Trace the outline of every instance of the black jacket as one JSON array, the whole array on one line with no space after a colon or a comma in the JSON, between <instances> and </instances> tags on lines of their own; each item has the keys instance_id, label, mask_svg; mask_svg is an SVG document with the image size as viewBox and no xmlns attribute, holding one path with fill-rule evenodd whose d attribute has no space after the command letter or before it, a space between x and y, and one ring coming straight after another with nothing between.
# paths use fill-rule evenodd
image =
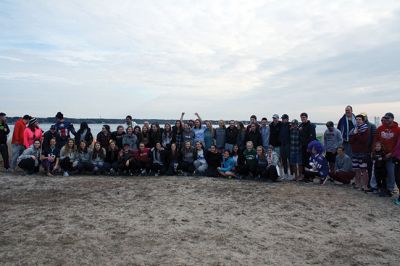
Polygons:
<instances>
[{"instance_id":1,"label":"black jacket","mask_svg":"<svg viewBox=\"0 0 400 266\"><path fill-rule=\"evenodd\" d=\"M56 138L56 142L57 140L57 133L56 131L53 133L49 130L47 131L43 134L43 140L42 149L45 150L49 148L50 146L50 141L52 138Z\"/></svg>"},{"instance_id":2,"label":"black jacket","mask_svg":"<svg viewBox=\"0 0 400 266\"><path fill-rule=\"evenodd\" d=\"M211 151L207 151L205 156L208 166L209 167L216 168L221 166L221 158L222 158L221 154L217 152L218 153L212 153Z\"/></svg>"},{"instance_id":3,"label":"black jacket","mask_svg":"<svg viewBox=\"0 0 400 266\"><path fill-rule=\"evenodd\" d=\"M121 133L123 134L118 134L118 131L115 131L111 133L111 139L115 141L116 143L116 147L117 145L119 149L122 149L123 148L123 144L122 142L123 136L127 133L123 132Z\"/></svg>"},{"instance_id":4,"label":"black jacket","mask_svg":"<svg viewBox=\"0 0 400 266\"><path fill-rule=\"evenodd\" d=\"M112 150L108 149L107 148L105 162L111 163L118 162L119 156L119 149Z\"/></svg>"},{"instance_id":5,"label":"black jacket","mask_svg":"<svg viewBox=\"0 0 400 266\"><path fill-rule=\"evenodd\" d=\"M7 144L7 136L10 132L10 130L7 124L8 123L3 123L1 124L0 125L0 144Z\"/></svg>"},{"instance_id":6,"label":"black jacket","mask_svg":"<svg viewBox=\"0 0 400 266\"><path fill-rule=\"evenodd\" d=\"M280 135L281 126L281 122L275 123L277 124L272 123L269 125L270 129L270 131L269 144L275 147L277 147L281 146Z\"/></svg>"},{"instance_id":7,"label":"black jacket","mask_svg":"<svg viewBox=\"0 0 400 266\"><path fill-rule=\"evenodd\" d=\"M309 121L305 122L307 123L301 123L299 126L299 134L300 142L303 147L308 145L311 141L316 140L316 136L315 125L313 124Z\"/></svg>"},{"instance_id":8,"label":"black jacket","mask_svg":"<svg viewBox=\"0 0 400 266\"><path fill-rule=\"evenodd\" d=\"M260 130L255 130L257 131L248 131L246 134L246 142L248 141L252 141L253 143L254 148L255 148L260 145L261 145L262 141L260 132L258 131Z\"/></svg>"},{"instance_id":9,"label":"black jacket","mask_svg":"<svg viewBox=\"0 0 400 266\"><path fill-rule=\"evenodd\" d=\"M237 144L237 140L238 132L239 134L238 128L234 127L233 130L231 127L227 127L229 128L226 128L225 141L226 143L234 145Z\"/></svg>"},{"instance_id":10,"label":"black jacket","mask_svg":"<svg viewBox=\"0 0 400 266\"><path fill-rule=\"evenodd\" d=\"M90 146L92 144L93 140L93 136L91 132L90 128L87 128L87 130L86 134L84 138L85 143L86 141L87 146ZM79 129L76 134L75 139L76 146L77 145L79 145L80 140L81 142L81 137L82 131Z\"/></svg>"}]
</instances>

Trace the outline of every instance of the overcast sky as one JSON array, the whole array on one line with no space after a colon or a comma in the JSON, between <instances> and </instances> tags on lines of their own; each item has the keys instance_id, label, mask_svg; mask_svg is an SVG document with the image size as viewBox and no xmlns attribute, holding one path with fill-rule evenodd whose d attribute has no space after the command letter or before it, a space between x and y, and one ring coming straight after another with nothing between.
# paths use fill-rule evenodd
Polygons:
<instances>
[{"instance_id":1,"label":"overcast sky","mask_svg":"<svg viewBox=\"0 0 400 266\"><path fill-rule=\"evenodd\" d=\"M130 114L138 118L178 118L183 110L192 118L197 110L204 119L248 119L251 114L271 118L274 113L281 115L286 112L293 118L303 111L308 112L311 120L321 122L338 119L347 104L352 104L356 112L366 111L370 117L379 116L389 110L400 116L400 0L315 1L307 0L246 1L226 0L180 1L176 0L108 1L71 0L61 1L32 1L0 0L0 74L1 110L9 116L28 114L36 116L53 116L58 110L70 117L95 117L118 118Z\"/></svg>"}]
</instances>

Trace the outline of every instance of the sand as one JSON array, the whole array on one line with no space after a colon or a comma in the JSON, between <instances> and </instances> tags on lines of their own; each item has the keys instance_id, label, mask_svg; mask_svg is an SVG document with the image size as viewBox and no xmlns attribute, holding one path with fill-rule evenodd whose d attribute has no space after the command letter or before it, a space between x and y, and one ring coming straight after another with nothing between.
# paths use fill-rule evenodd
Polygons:
<instances>
[{"instance_id":1,"label":"sand","mask_svg":"<svg viewBox=\"0 0 400 266\"><path fill-rule=\"evenodd\" d=\"M350 188L331 184L322 187L315 184L282 183L278 184L208 178L168 177L134 177L118 178L87 176L68 177L18 176L2 173L0 177L0 264L5 265L25 264L76 265L86 264L97 265L166 265L239 265L303 265L307 264L330 265L399 265L400 251L400 208L394 205L389 198L380 198L374 195L368 195Z\"/></svg>"}]
</instances>

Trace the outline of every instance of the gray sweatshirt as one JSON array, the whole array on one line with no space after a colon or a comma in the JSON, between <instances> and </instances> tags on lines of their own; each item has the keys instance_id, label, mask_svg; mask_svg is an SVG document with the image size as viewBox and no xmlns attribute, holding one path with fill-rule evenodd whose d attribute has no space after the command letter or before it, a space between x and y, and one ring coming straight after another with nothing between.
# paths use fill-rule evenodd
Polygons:
<instances>
[{"instance_id":1,"label":"gray sweatshirt","mask_svg":"<svg viewBox=\"0 0 400 266\"><path fill-rule=\"evenodd\" d=\"M327 129L324 134L324 142L325 148L327 152L336 152L337 148L342 145L343 141L342 135L340 131L338 129L334 128L334 129L332 132Z\"/></svg>"},{"instance_id":2,"label":"gray sweatshirt","mask_svg":"<svg viewBox=\"0 0 400 266\"><path fill-rule=\"evenodd\" d=\"M352 160L349 156L345 154L344 156L336 156L335 166L335 170L338 171L350 172L353 170L352 167Z\"/></svg>"},{"instance_id":3,"label":"gray sweatshirt","mask_svg":"<svg viewBox=\"0 0 400 266\"><path fill-rule=\"evenodd\" d=\"M87 152L76 152L75 162L78 163L91 163L92 161L92 151L91 149L87 149Z\"/></svg>"},{"instance_id":4,"label":"gray sweatshirt","mask_svg":"<svg viewBox=\"0 0 400 266\"><path fill-rule=\"evenodd\" d=\"M75 160L76 154L76 152L74 151L66 151L65 146L61 148L60 155L60 160L62 160L68 157L68 159L69 157L71 162Z\"/></svg>"},{"instance_id":5,"label":"gray sweatshirt","mask_svg":"<svg viewBox=\"0 0 400 266\"><path fill-rule=\"evenodd\" d=\"M31 156L35 156L36 158L35 162L35 166L38 166L39 164L39 160L41 152L41 150L39 149L35 149L33 144L27 149L25 149L23 153L19 156L17 160L17 164L19 164L22 160L31 158Z\"/></svg>"}]
</instances>

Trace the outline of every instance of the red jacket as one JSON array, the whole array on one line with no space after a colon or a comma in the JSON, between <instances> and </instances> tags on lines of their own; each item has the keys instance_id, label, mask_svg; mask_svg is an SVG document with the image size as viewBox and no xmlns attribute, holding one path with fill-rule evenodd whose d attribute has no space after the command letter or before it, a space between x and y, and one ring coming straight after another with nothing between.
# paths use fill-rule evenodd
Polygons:
<instances>
[{"instance_id":1,"label":"red jacket","mask_svg":"<svg viewBox=\"0 0 400 266\"><path fill-rule=\"evenodd\" d=\"M139 161L140 162L150 162L151 158L150 157L150 149L148 148L144 148L144 151L142 151L139 149L135 151L134 152L134 156L135 160Z\"/></svg>"},{"instance_id":2,"label":"red jacket","mask_svg":"<svg viewBox=\"0 0 400 266\"><path fill-rule=\"evenodd\" d=\"M349 143L351 144L352 150L355 153L368 153L369 151L368 143L369 141L370 130L368 127L364 132L360 132L360 131L356 134L354 134L350 133Z\"/></svg>"},{"instance_id":3,"label":"red jacket","mask_svg":"<svg viewBox=\"0 0 400 266\"><path fill-rule=\"evenodd\" d=\"M375 139L375 142L381 142L383 146L386 153L391 153L393 152L398 140L400 133L400 129L397 122L393 122L392 126L389 127L385 125L382 125L378 127Z\"/></svg>"},{"instance_id":4,"label":"red jacket","mask_svg":"<svg viewBox=\"0 0 400 266\"><path fill-rule=\"evenodd\" d=\"M26 126L22 118L18 120L15 125L12 138L12 144L24 145L24 133Z\"/></svg>"}]
</instances>

